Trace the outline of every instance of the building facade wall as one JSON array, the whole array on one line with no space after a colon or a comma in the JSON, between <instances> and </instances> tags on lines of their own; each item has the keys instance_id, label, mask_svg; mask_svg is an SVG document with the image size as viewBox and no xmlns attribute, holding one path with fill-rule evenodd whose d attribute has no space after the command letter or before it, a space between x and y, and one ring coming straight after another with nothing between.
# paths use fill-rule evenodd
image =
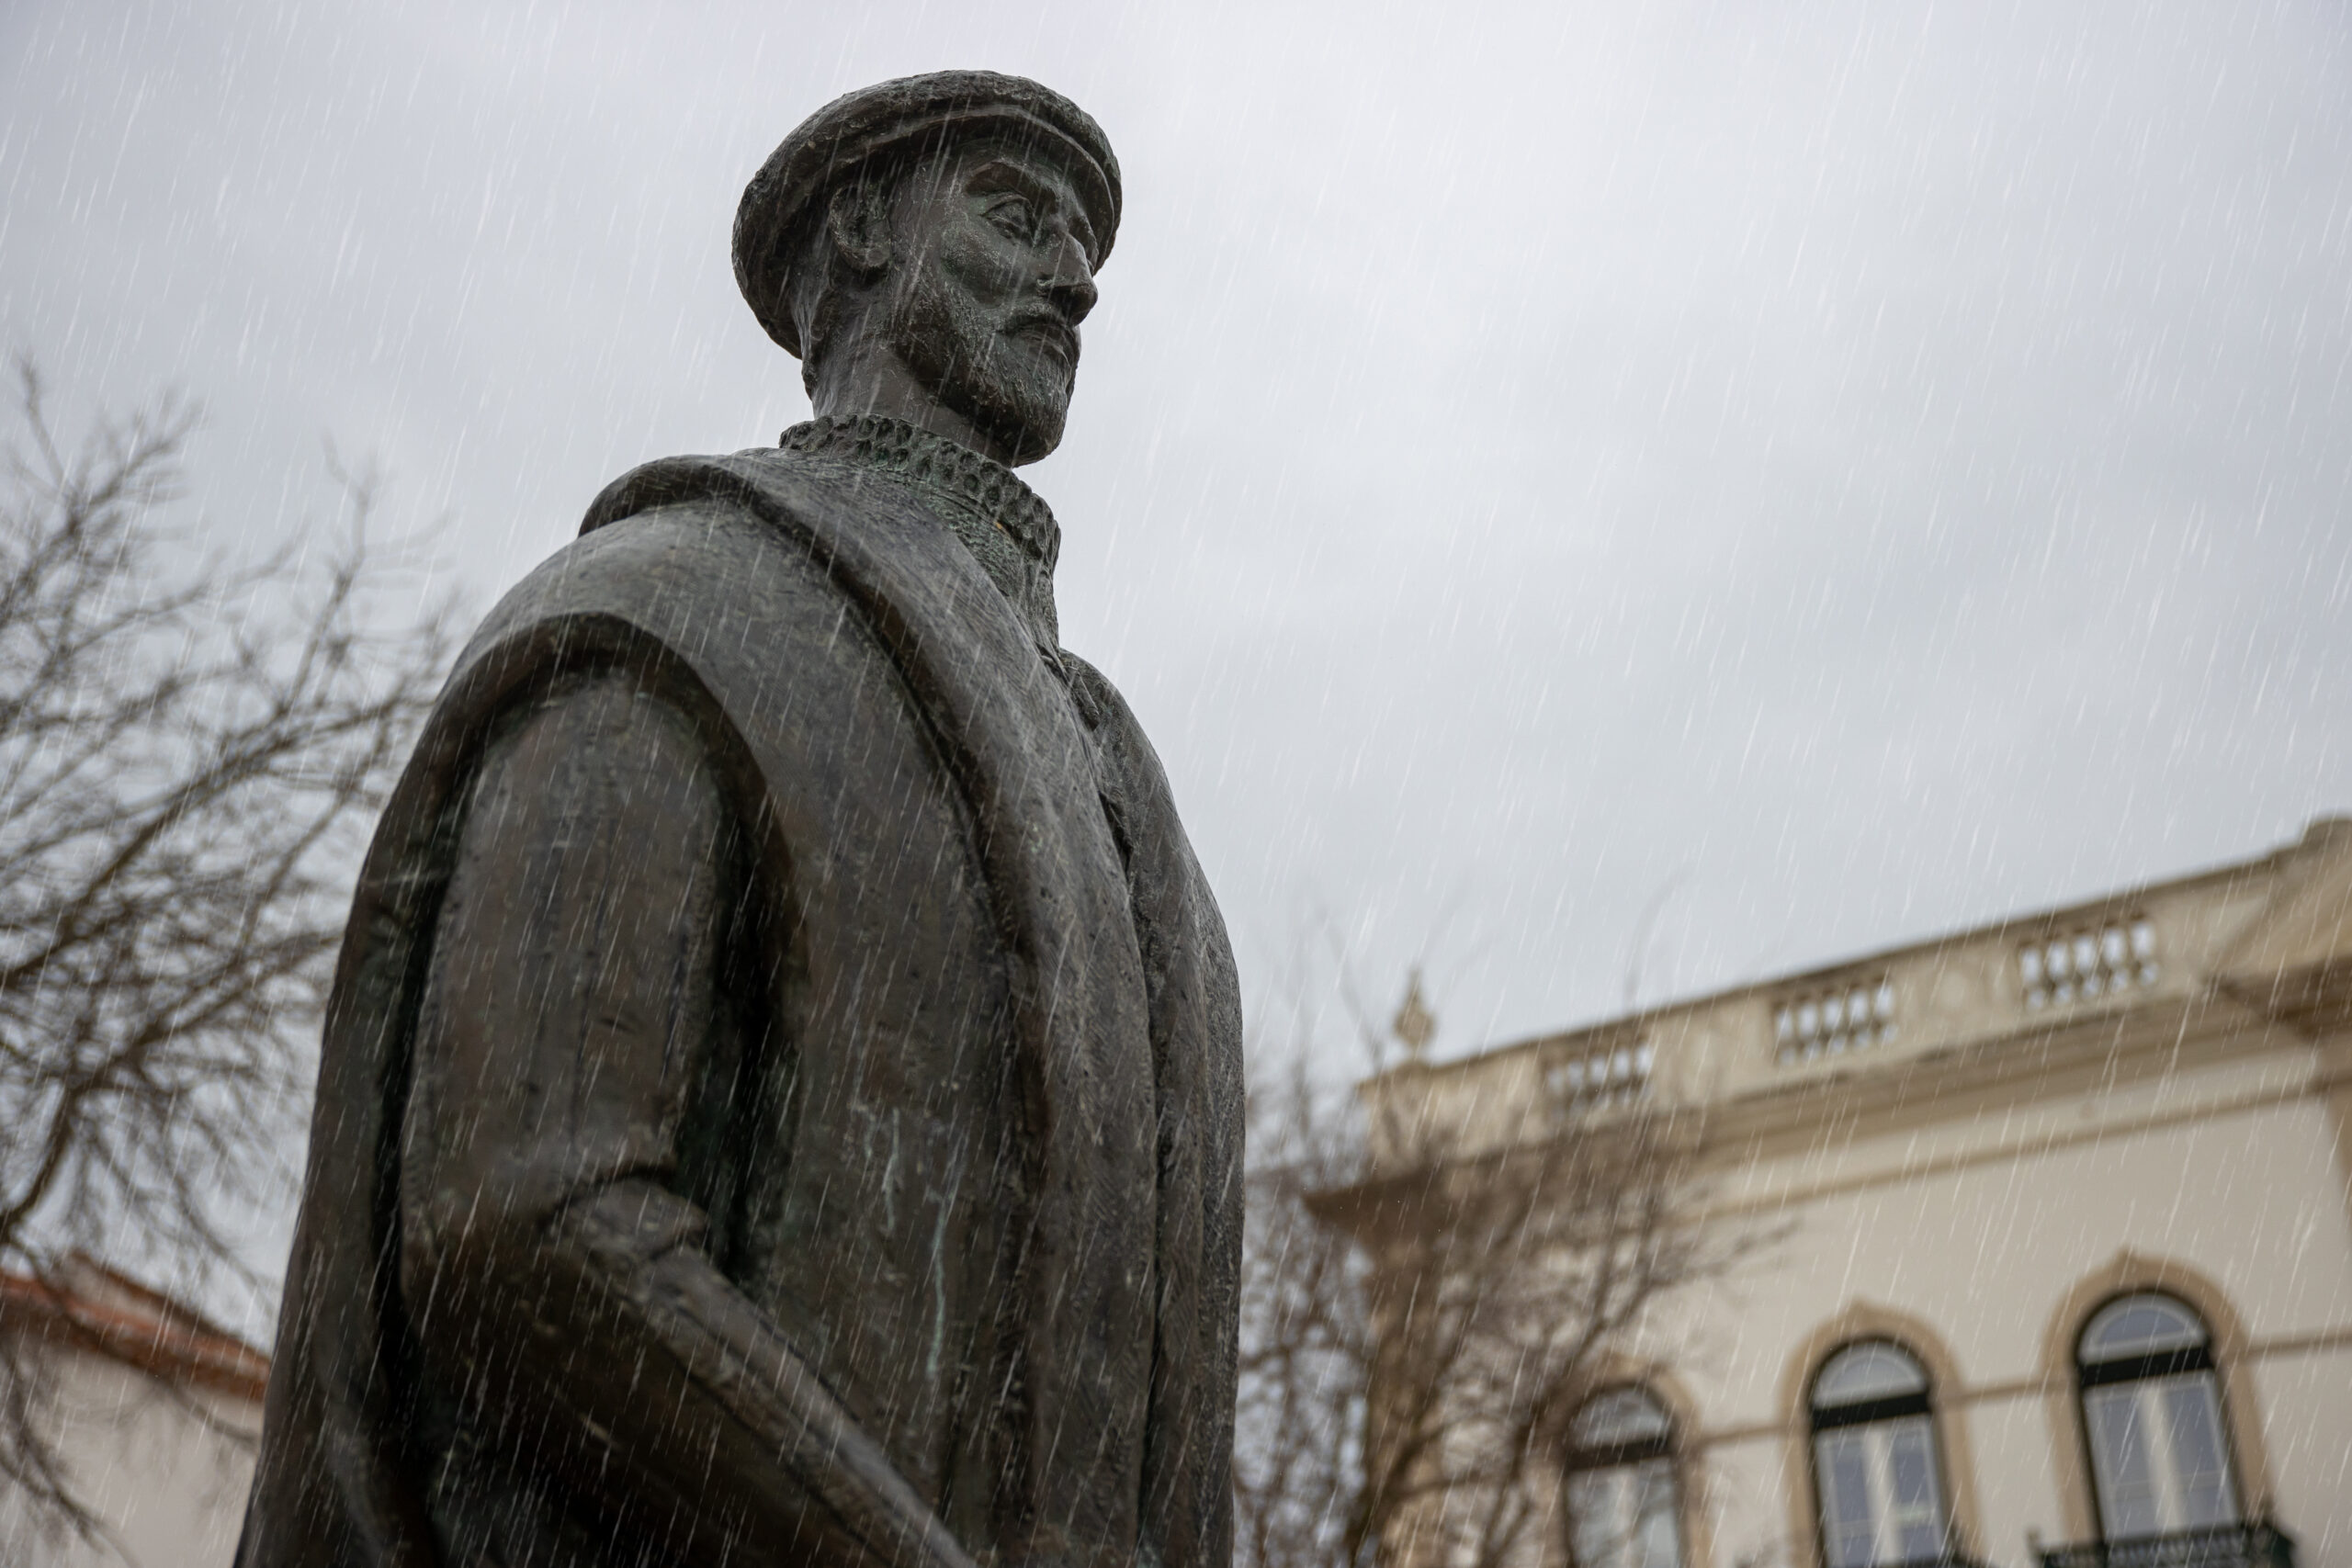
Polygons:
<instances>
[{"instance_id":1,"label":"building facade wall","mask_svg":"<svg viewBox=\"0 0 2352 1568\"><path fill-rule=\"evenodd\" d=\"M1702 1417L1692 1443L1719 1563L1817 1561L1804 1392L1814 1370L1835 1345L1870 1334L1896 1338L1920 1355L1934 1374L1946 1472L1963 1546L1992 1562L2026 1562L2033 1540L2054 1544L2096 1535L2072 1364L2075 1340L2092 1310L2127 1287L2161 1288L2196 1305L2217 1334L2241 1495L2249 1515L2269 1508L2301 1540L2309 1568L2352 1568L2352 1220L2338 1175L2334 1121L2315 1097L2245 1100L2264 1076L2256 1065L2207 1075L2208 1111L2176 1105L2184 1086L2137 1095L2137 1119L2086 1103L2065 1109L2086 1130L2063 1140L2050 1129L1973 1123L1978 1142L1894 1136L1884 1148L1851 1148L1756 1168L1732 1185L1731 1223L1786 1223L1786 1239L1654 1334L1651 1351L1676 1368ZM1740 1189L1787 1190L1827 1186L1813 1198L1738 1209Z\"/></svg>"},{"instance_id":2,"label":"building facade wall","mask_svg":"<svg viewBox=\"0 0 2352 1568\"><path fill-rule=\"evenodd\" d=\"M86 1535L61 1528L54 1513L37 1508L23 1491L0 1483L0 1565L41 1564L62 1568L226 1568L233 1556L253 1466L269 1361L267 1356L172 1297L77 1253L42 1279L0 1272L0 1329L41 1373L31 1409L64 1473L67 1489L96 1524Z\"/></svg>"},{"instance_id":3,"label":"building facade wall","mask_svg":"<svg viewBox=\"0 0 2352 1568\"><path fill-rule=\"evenodd\" d=\"M168 1386L148 1372L107 1358L65 1352L59 1357L52 1426L82 1500L102 1523L101 1538L91 1541L45 1531L25 1509L21 1496L0 1489L0 1563L73 1568L226 1568L232 1559L251 1476L260 1409L251 1399Z\"/></svg>"},{"instance_id":4,"label":"building facade wall","mask_svg":"<svg viewBox=\"0 0 2352 1568\"><path fill-rule=\"evenodd\" d=\"M1674 1382L1686 1485L1684 1561L1694 1568L1820 1568L1826 1559L1817 1522L1808 1396L1815 1372L1841 1345L1873 1337L1899 1342L1928 1370L1956 1554L2025 1568L2043 1551L2101 1538L2075 1363L2078 1336L2098 1308L2126 1291L2158 1290L2191 1306L2211 1332L2240 1513L2292 1536L2299 1568L2352 1568L2352 823L2326 820L2264 858L1505 1047L1442 1066L1408 1066L1366 1084L1378 1170L1387 1128L1470 1161L1561 1134L1558 1089L1604 1083L1609 1104L1646 1104L1697 1115L1711 1130L1706 1222L1777 1236L1760 1258L1664 1305L1627 1352Z\"/></svg>"}]
</instances>

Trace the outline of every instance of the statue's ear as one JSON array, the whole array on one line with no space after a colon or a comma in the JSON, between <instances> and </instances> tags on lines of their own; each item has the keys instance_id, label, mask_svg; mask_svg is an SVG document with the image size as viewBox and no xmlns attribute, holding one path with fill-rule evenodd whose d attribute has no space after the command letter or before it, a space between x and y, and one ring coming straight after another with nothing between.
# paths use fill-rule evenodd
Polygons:
<instances>
[{"instance_id":1,"label":"statue's ear","mask_svg":"<svg viewBox=\"0 0 2352 1568\"><path fill-rule=\"evenodd\" d=\"M826 220L829 235L838 254L857 272L870 278L887 268L892 254L888 192L882 182L859 178L836 189L830 197Z\"/></svg>"}]
</instances>

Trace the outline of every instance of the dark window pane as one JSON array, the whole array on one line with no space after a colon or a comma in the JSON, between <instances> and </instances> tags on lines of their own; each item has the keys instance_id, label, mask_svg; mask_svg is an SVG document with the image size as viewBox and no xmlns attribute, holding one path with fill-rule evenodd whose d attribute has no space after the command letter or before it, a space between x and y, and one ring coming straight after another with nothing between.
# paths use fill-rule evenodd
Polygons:
<instances>
[{"instance_id":1,"label":"dark window pane","mask_svg":"<svg viewBox=\"0 0 2352 1568\"><path fill-rule=\"evenodd\" d=\"M2085 1399L2104 1536L2110 1540L2157 1533L2163 1527L2158 1506L2157 1493L2137 1384L2095 1391Z\"/></svg>"},{"instance_id":2,"label":"dark window pane","mask_svg":"<svg viewBox=\"0 0 2352 1568\"><path fill-rule=\"evenodd\" d=\"M1930 1423L1924 1417L1890 1425L1886 1429L1892 1521L1898 1542L1898 1557L1904 1562L1919 1562L1939 1555L1943 1543L1944 1532Z\"/></svg>"},{"instance_id":3,"label":"dark window pane","mask_svg":"<svg viewBox=\"0 0 2352 1568\"><path fill-rule=\"evenodd\" d=\"M1668 1438L1669 1427L1667 1412L1652 1394L1639 1388L1622 1388L1603 1393L1586 1402L1570 1425L1570 1438L1578 1448L1596 1448Z\"/></svg>"},{"instance_id":4,"label":"dark window pane","mask_svg":"<svg viewBox=\"0 0 2352 1568\"><path fill-rule=\"evenodd\" d=\"M1572 1545L1578 1568L1679 1568L1679 1521L1672 1462L1662 1459L1628 1465L1586 1471L1571 1475L1567 1488Z\"/></svg>"},{"instance_id":5,"label":"dark window pane","mask_svg":"<svg viewBox=\"0 0 2352 1568\"><path fill-rule=\"evenodd\" d=\"M1815 1409L1829 1409L1894 1395L1925 1393L1928 1386L1925 1372L1911 1356L1892 1344L1871 1342L1849 1347L1831 1358L1816 1380L1812 1401Z\"/></svg>"},{"instance_id":6,"label":"dark window pane","mask_svg":"<svg viewBox=\"0 0 2352 1568\"><path fill-rule=\"evenodd\" d=\"M1640 1466L1638 1476L1640 1551L1637 1556L1638 1568L1680 1568L1678 1502L1671 1461L1656 1460Z\"/></svg>"},{"instance_id":7,"label":"dark window pane","mask_svg":"<svg viewBox=\"0 0 2352 1568\"><path fill-rule=\"evenodd\" d=\"M2190 1348L2206 1343L2207 1336L2203 1324L2186 1305L2167 1296L2143 1293L2112 1302L2093 1317L2081 1337L2081 1359L2086 1365L2132 1356Z\"/></svg>"},{"instance_id":8,"label":"dark window pane","mask_svg":"<svg viewBox=\"0 0 2352 1568\"><path fill-rule=\"evenodd\" d=\"M2178 1501L2177 1528L2191 1529L2237 1522L2237 1512L2227 1462L2216 1393L2211 1373L2169 1381L2163 1388L2174 1490Z\"/></svg>"},{"instance_id":9,"label":"dark window pane","mask_svg":"<svg viewBox=\"0 0 2352 1568\"><path fill-rule=\"evenodd\" d=\"M1875 1514L1871 1495L1868 1458L1862 1438L1863 1427L1824 1434L1816 1440L1816 1457L1822 1494L1823 1534L1829 1568L1869 1568L1875 1560Z\"/></svg>"},{"instance_id":10,"label":"dark window pane","mask_svg":"<svg viewBox=\"0 0 2352 1568\"><path fill-rule=\"evenodd\" d=\"M1570 1478L1566 1493L1570 1517L1572 1547L1577 1568L1619 1568L1619 1557L1624 1540L1617 1495L1618 1472L1610 1469L1578 1472Z\"/></svg>"}]
</instances>

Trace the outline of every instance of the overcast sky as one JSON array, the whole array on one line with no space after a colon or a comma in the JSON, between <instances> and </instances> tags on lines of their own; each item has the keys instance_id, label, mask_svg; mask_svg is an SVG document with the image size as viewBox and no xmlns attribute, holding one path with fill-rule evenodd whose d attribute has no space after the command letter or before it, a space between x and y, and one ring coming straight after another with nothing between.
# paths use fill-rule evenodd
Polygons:
<instances>
[{"instance_id":1,"label":"overcast sky","mask_svg":"<svg viewBox=\"0 0 2352 1568\"><path fill-rule=\"evenodd\" d=\"M1125 220L1092 317L1065 448L1026 473L1063 522L1062 627L1134 700L1162 754L1259 997L1302 931L1328 917L1384 1004L1425 952L1446 1054L1616 1011L1644 907L1666 896L1641 980L1653 1001L2260 852L2352 800L2352 59L2341 5L1607 1L1503 6L970 4L153 5L0 4L0 341L35 353L81 408L184 387L210 411L193 479L210 528L257 547L330 513L321 436L384 460L400 516L452 515L452 567L481 606L572 534L588 498L639 460L759 445L808 413L795 363L766 341L734 291L726 243L741 184L793 124L835 94L894 74L974 65L1029 74L1073 96L1105 126L1125 170Z\"/></svg>"}]
</instances>

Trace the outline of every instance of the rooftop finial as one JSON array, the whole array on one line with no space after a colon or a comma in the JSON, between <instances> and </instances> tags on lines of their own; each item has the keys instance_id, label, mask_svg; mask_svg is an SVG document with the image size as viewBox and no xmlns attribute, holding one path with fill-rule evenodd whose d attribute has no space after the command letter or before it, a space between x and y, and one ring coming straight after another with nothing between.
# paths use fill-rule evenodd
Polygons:
<instances>
[{"instance_id":1,"label":"rooftop finial","mask_svg":"<svg viewBox=\"0 0 2352 1568\"><path fill-rule=\"evenodd\" d=\"M1423 998L1420 968L1417 965L1410 970L1406 993L1392 1023L1392 1029L1396 1038L1406 1048L1409 1060L1418 1065L1425 1059L1428 1045L1435 1032L1437 1021Z\"/></svg>"}]
</instances>

